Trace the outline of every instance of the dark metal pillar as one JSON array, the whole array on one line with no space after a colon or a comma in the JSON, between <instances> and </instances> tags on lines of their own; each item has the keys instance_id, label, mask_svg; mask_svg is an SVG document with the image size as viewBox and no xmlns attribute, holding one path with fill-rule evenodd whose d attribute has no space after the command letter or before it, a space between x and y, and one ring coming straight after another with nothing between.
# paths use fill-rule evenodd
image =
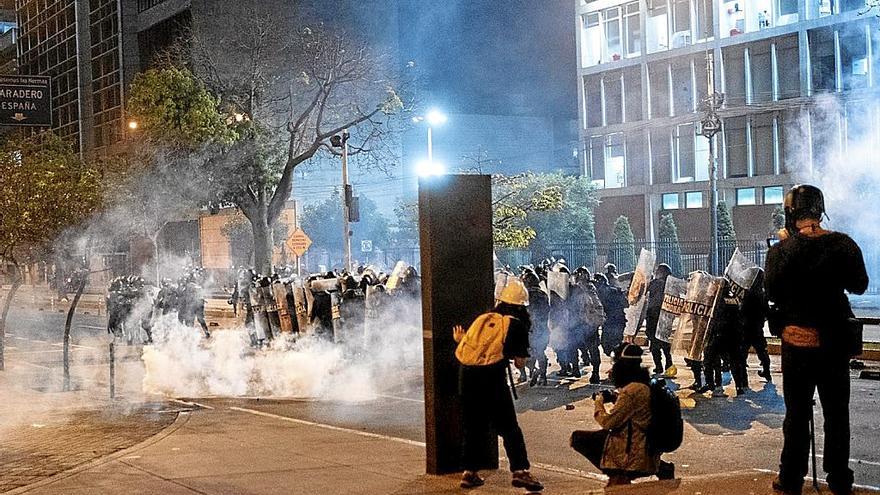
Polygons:
<instances>
[{"instance_id":1,"label":"dark metal pillar","mask_svg":"<svg viewBox=\"0 0 880 495\"><path fill-rule=\"evenodd\" d=\"M489 175L451 175L419 179L419 210L422 284L426 440L427 474L443 474L459 471L463 433L458 385L458 364L454 357L455 345L452 334L453 326L459 324L467 327L476 316L490 308L493 301L493 258L491 196L491 184ZM485 468L498 468L497 435L487 431L485 447Z\"/></svg>"}]
</instances>

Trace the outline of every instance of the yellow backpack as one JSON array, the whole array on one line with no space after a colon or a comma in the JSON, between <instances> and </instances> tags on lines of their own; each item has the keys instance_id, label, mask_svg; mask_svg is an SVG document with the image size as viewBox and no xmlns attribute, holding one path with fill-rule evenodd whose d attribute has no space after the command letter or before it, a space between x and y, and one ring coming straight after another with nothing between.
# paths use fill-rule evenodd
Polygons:
<instances>
[{"instance_id":1,"label":"yellow backpack","mask_svg":"<svg viewBox=\"0 0 880 495\"><path fill-rule=\"evenodd\" d=\"M470 326L456 349L455 355L461 364L469 366L484 366L498 363L504 359L504 343L508 333L510 322L512 317L493 312L489 312L478 316Z\"/></svg>"}]
</instances>

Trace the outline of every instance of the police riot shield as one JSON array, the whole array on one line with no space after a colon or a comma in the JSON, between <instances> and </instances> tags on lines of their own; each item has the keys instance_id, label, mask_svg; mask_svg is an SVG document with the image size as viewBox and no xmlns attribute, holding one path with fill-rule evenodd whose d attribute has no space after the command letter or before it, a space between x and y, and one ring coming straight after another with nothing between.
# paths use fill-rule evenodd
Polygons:
<instances>
[{"instance_id":1,"label":"police riot shield","mask_svg":"<svg viewBox=\"0 0 880 495\"><path fill-rule=\"evenodd\" d=\"M309 304L307 295L309 291L299 283L292 284L292 289L294 305L294 309L296 324L296 331L301 334L307 333L309 329Z\"/></svg>"},{"instance_id":2,"label":"police riot shield","mask_svg":"<svg viewBox=\"0 0 880 495\"><path fill-rule=\"evenodd\" d=\"M333 342L341 342L344 340L344 336L342 332L341 305L341 295L338 291L330 293L331 301L331 312L332 320Z\"/></svg>"},{"instance_id":3,"label":"police riot shield","mask_svg":"<svg viewBox=\"0 0 880 495\"><path fill-rule=\"evenodd\" d=\"M508 279L515 276L506 272L500 271L495 273L494 299L497 301L501 296L501 294L508 282Z\"/></svg>"},{"instance_id":4,"label":"police riot shield","mask_svg":"<svg viewBox=\"0 0 880 495\"><path fill-rule=\"evenodd\" d=\"M408 265L403 261L398 261L395 266L385 285L387 290L391 291L395 290L399 287L401 279Z\"/></svg>"},{"instance_id":5,"label":"police riot shield","mask_svg":"<svg viewBox=\"0 0 880 495\"><path fill-rule=\"evenodd\" d=\"M557 294L561 299L566 300L568 299L570 285L569 280L569 274L567 273L555 271L551 271L547 273L547 287L549 291Z\"/></svg>"},{"instance_id":6,"label":"police riot shield","mask_svg":"<svg viewBox=\"0 0 880 495\"><path fill-rule=\"evenodd\" d=\"M629 306L625 310L627 321L624 333L625 336L635 336L643 321L646 307L647 293L646 295L647 286L652 277L656 258L653 252L642 248L639 259L635 272L634 270L627 294Z\"/></svg>"},{"instance_id":7,"label":"police riot shield","mask_svg":"<svg viewBox=\"0 0 880 495\"><path fill-rule=\"evenodd\" d=\"M684 305L688 284L686 280L677 278L670 275L666 279L664 294L656 332L656 338L664 342L671 343Z\"/></svg>"},{"instance_id":8,"label":"police riot shield","mask_svg":"<svg viewBox=\"0 0 880 495\"><path fill-rule=\"evenodd\" d=\"M279 328L281 333L292 333L294 325L292 310L288 303L288 296L292 295L290 291L290 285L278 281L272 283L272 288L277 310L279 321Z\"/></svg>"},{"instance_id":9,"label":"police riot shield","mask_svg":"<svg viewBox=\"0 0 880 495\"><path fill-rule=\"evenodd\" d=\"M277 303L271 281L267 276L260 280L260 290L263 302L269 323L270 333L266 336L271 339L278 333L280 332L280 322Z\"/></svg>"},{"instance_id":10,"label":"police riot shield","mask_svg":"<svg viewBox=\"0 0 880 495\"><path fill-rule=\"evenodd\" d=\"M684 350L685 357L694 361L701 361L708 331L712 323L716 307L724 285L724 278L716 277L704 272L692 272L688 279L687 291L673 340L673 348Z\"/></svg>"},{"instance_id":11,"label":"police riot shield","mask_svg":"<svg viewBox=\"0 0 880 495\"><path fill-rule=\"evenodd\" d=\"M253 314L254 332L254 337L257 342L264 342L272 339L271 328L263 298L263 296L257 280L249 288L248 293Z\"/></svg>"},{"instance_id":12,"label":"police riot shield","mask_svg":"<svg viewBox=\"0 0 880 495\"><path fill-rule=\"evenodd\" d=\"M756 264L746 258L737 248L734 252L723 276L729 281L729 297L737 306L741 306L747 290L751 288L755 281L760 270Z\"/></svg>"}]
</instances>

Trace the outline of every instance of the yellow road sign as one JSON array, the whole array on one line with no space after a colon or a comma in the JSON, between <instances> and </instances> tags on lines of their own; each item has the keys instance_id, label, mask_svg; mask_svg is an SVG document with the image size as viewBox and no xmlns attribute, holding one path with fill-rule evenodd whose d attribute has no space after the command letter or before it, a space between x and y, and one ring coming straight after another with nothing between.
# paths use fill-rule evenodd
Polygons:
<instances>
[{"instance_id":1,"label":"yellow road sign","mask_svg":"<svg viewBox=\"0 0 880 495\"><path fill-rule=\"evenodd\" d=\"M311 239L308 237L302 229L298 229L293 232L285 242L285 246L297 256L301 256L305 253L312 243Z\"/></svg>"}]
</instances>

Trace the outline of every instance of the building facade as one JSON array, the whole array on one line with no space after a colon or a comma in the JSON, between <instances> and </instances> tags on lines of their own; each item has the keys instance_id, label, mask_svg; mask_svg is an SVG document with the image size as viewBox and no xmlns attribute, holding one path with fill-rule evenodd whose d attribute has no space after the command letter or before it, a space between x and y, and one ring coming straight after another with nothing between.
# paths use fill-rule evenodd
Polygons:
<instances>
[{"instance_id":1,"label":"building facade","mask_svg":"<svg viewBox=\"0 0 880 495\"><path fill-rule=\"evenodd\" d=\"M627 215L637 238L655 239L661 213L672 213L682 239L709 238L709 141L701 135L702 101L709 92L708 75L713 74L715 90L725 97L719 112L723 128L714 139L719 198L731 206L738 239L764 238L770 231L770 217L790 185L834 168L849 149L880 141L880 122L876 116L880 80L878 16L859 0L575 0L577 30L581 167L599 188L602 201L597 215L597 239L608 241L617 216Z\"/></svg>"}]
</instances>

